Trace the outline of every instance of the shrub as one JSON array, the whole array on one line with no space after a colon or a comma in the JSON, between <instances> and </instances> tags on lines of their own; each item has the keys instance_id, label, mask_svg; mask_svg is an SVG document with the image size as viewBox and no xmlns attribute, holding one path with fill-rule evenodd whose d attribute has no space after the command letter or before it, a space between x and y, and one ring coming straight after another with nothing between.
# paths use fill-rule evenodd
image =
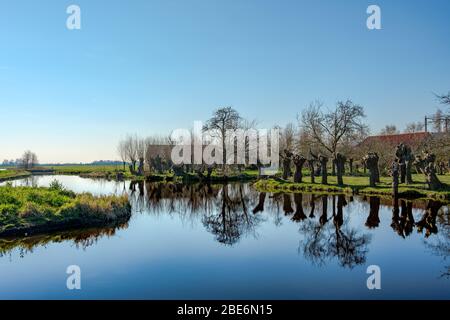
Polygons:
<instances>
[{"instance_id":1,"label":"shrub","mask_svg":"<svg viewBox=\"0 0 450 320\"><path fill-rule=\"evenodd\" d=\"M50 190L59 191L65 191L65 189L62 183L61 184L58 180L54 179L50 184L49 187Z\"/></svg>"}]
</instances>

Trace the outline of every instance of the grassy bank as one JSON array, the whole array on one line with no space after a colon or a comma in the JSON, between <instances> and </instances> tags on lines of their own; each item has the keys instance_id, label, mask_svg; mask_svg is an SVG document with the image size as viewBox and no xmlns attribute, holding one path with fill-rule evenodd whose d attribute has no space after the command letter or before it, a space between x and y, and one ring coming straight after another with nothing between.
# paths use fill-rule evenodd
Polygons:
<instances>
[{"instance_id":1,"label":"grassy bank","mask_svg":"<svg viewBox=\"0 0 450 320\"><path fill-rule=\"evenodd\" d=\"M159 182L160 181L176 181L197 182L201 181L200 177L195 173L188 173L183 176L175 176L173 172L157 173L147 173L143 176L133 175L128 168L124 168L120 165L108 165L104 166L100 165L64 165L60 166L39 166L29 171L10 169L6 171L0 171L0 182L6 180L11 180L17 178L26 177L33 174L46 174L69 175L74 175L86 178L99 178L112 180L123 179L138 181L143 180ZM209 182L215 182L238 181L248 181L258 179L258 174L257 170L245 170L241 172L234 172L228 173L226 177L219 171L214 171L211 176Z\"/></svg>"},{"instance_id":2,"label":"grassy bank","mask_svg":"<svg viewBox=\"0 0 450 320\"><path fill-rule=\"evenodd\" d=\"M58 230L63 230L82 227L102 226L117 221L130 218L131 208L127 196L108 196L96 197L87 193L78 195L70 191L65 190L56 182L49 188L12 187L9 185L0 187L0 236L6 236L32 234Z\"/></svg>"},{"instance_id":3,"label":"grassy bank","mask_svg":"<svg viewBox=\"0 0 450 320\"><path fill-rule=\"evenodd\" d=\"M123 166L106 166L84 165L78 166L61 166L47 167L53 169L55 174L72 175L76 175L88 178L99 178L116 179L119 173L124 179L137 180L160 181L183 181L196 182L201 180L196 173L188 173L183 176L174 176L174 172L156 173L148 173L144 176L137 176L132 174L127 167L124 171ZM246 171L229 173L226 177L218 171L213 172L210 179L211 182L232 181L245 181L257 179L259 173L255 170L244 170Z\"/></svg>"},{"instance_id":4,"label":"grassy bank","mask_svg":"<svg viewBox=\"0 0 450 320\"><path fill-rule=\"evenodd\" d=\"M75 166L51 166L46 168L54 170L54 174L69 175L75 175L88 178L97 178L116 179L119 173L123 178L129 179L134 178L128 168L123 169L123 166L113 165L108 165L104 166L98 165L77 165Z\"/></svg>"},{"instance_id":5,"label":"grassy bank","mask_svg":"<svg viewBox=\"0 0 450 320\"><path fill-rule=\"evenodd\" d=\"M241 172L236 172L228 173L225 177L221 172L213 171L210 178L207 182L217 182L215 183L224 182L247 181L256 180L258 177L258 170L244 170ZM175 180L179 181L196 182L200 182L201 180L198 174L192 173L188 173L183 176L175 177Z\"/></svg>"},{"instance_id":6,"label":"grassy bank","mask_svg":"<svg viewBox=\"0 0 450 320\"><path fill-rule=\"evenodd\" d=\"M31 175L31 173L27 171L21 170L9 169L5 169L7 170L1 170L0 173L0 182L20 178L26 177Z\"/></svg>"},{"instance_id":7,"label":"grassy bank","mask_svg":"<svg viewBox=\"0 0 450 320\"><path fill-rule=\"evenodd\" d=\"M344 177L344 186L337 186L336 177L330 176L328 179L328 184L324 185L319 183L310 183L310 177L303 177L303 183L295 183L280 179L274 179L260 180L255 183L255 187L260 191L273 192L300 192L304 191L322 193L345 193L390 196L392 195L392 189L391 184L393 180L389 177L380 177L381 182L375 187L369 187L369 177L356 177L350 176ZM408 185L401 184L399 187L399 196L405 198L426 198L437 199L450 202L450 175L439 176L440 181L448 185L444 189L437 191L428 190L425 181L424 175L413 175L414 184ZM316 176L316 181L320 182L321 178Z\"/></svg>"}]
</instances>

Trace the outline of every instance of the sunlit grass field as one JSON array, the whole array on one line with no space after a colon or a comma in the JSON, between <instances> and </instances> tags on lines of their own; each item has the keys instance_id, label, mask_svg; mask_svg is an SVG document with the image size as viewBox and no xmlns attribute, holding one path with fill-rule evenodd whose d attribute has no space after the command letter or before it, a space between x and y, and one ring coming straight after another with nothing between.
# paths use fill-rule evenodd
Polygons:
<instances>
[{"instance_id":1,"label":"sunlit grass field","mask_svg":"<svg viewBox=\"0 0 450 320\"><path fill-rule=\"evenodd\" d=\"M340 186L337 185L337 180L335 176L328 176L328 185L321 184L321 177L315 177L316 183L311 183L310 176L303 176L303 183L293 183L292 178L288 180L283 180L278 178L263 180L259 180L255 185L258 190L270 192L300 192L304 191L317 192L358 193L372 195L386 195L390 196L392 193L392 177L380 177L380 183L375 187L369 187L369 176L343 176L344 185ZM442 175L438 176L439 180L446 185L442 190L430 191L425 181L425 176L421 174L413 174L413 179L414 183L409 185L403 184L399 184L399 195L406 197L417 197L434 198L447 201L450 201L450 174Z\"/></svg>"}]
</instances>

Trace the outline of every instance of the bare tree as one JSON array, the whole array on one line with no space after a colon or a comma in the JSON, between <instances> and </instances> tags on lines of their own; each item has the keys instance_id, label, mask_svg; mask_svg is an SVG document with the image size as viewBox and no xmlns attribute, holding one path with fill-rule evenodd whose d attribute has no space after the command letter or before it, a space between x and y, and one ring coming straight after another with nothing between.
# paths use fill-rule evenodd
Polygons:
<instances>
[{"instance_id":1,"label":"bare tree","mask_svg":"<svg viewBox=\"0 0 450 320\"><path fill-rule=\"evenodd\" d=\"M117 151L123 163L123 168L125 171L125 167L127 160L127 152L126 141L122 140L123 141L120 141L117 147Z\"/></svg>"},{"instance_id":2,"label":"bare tree","mask_svg":"<svg viewBox=\"0 0 450 320\"><path fill-rule=\"evenodd\" d=\"M225 169L227 150L226 151L227 139L227 131L231 131L236 130L241 126L242 122L242 118L236 110L231 107L224 107L218 109L214 111L213 115L206 123L203 128L204 131L208 131L211 135L211 137L218 140L222 147L222 160Z\"/></svg>"},{"instance_id":3,"label":"bare tree","mask_svg":"<svg viewBox=\"0 0 450 320\"><path fill-rule=\"evenodd\" d=\"M127 158L130 163L130 170L133 175L136 171L136 165L138 157L137 150L137 140L138 140L137 136L128 135L124 141L124 146Z\"/></svg>"},{"instance_id":4,"label":"bare tree","mask_svg":"<svg viewBox=\"0 0 450 320\"><path fill-rule=\"evenodd\" d=\"M437 95L436 93L436 96L441 104L443 104L450 105L450 92L446 93L448 94Z\"/></svg>"},{"instance_id":5,"label":"bare tree","mask_svg":"<svg viewBox=\"0 0 450 320\"><path fill-rule=\"evenodd\" d=\"M31 169L36 165L38 164L38 159L36 154L28 150L29 151L24 152L24 153L20 161L21 164L24 169Z\"/></svg>"},{"instance_id":6,"label":"bare tree","mask_svg":"<svg viewBox=\"0 0 450 320\"><path fill-rule=\"evenodd\" d=\"M337 160L346 162L344 157L338 157L339 150L348 149L348 141L353 141L354 147L358 143L360 138L364 137L368 131L368 127L362 121L365 116L363 107L354 103L350 100L343 102L338 102L335 109L330 111L324 112L322 103L318 102L311 103L309 107L303 111L301 119L302 135L306 135L311 142L310 150L314 148L319 150L321 154L328 153L332 155L334 164L338 165ZM339 163L340 168L344 169L344 163ZM338 176L338 180L342 183L342 176ZM343 175L343 169L338 172Z\"/></svg>"},{"instance_id":7,"label":"bare tree","mask_svg":"<svg viewBox=\"0 0 450 320\"><path fill-rule=\"evenodd\" d=\"M338 102L335 109L326 113L322 111L323 105L319 102L311 103L309 107L302 113L301 122L302 127L305 132L316 144L335 157L341 142L347 137L367 131L367 126L361 121L365 116L363 107L359 105L354 104L350 99L345 102Z\"/></svg>"},{"instance_id":8,"label":"bare tree","mask_svg":"<svg viewBox=\"0 0 450 320\"><path fill-rule=\"evenodd\" d=\"M443 130L442 126L444 119L444 114L442 110L440 109L438 109L435 113L433 117L433 125L435 132L441 133Z\"/></svg>"},{"instance_id":9,"label":"bare tree","mask_svg":"<svg viewBox=\"0 0 450 320\"><path fill-rule=\"evenodd\" d=\"M136 152L137 158L139 162L138 167L138 172L137 172L140 176L144 175L144 163L146 151L146 143L145 139L139 138L137 138L135 142L136 146Z\"/></svg>"},{"instance_id":10,"label":"bare tree","mask_svg":"<svg viewBox=\"0 0 450 320\"><path fill-rule=\"evenodd\" d=\"M381 135L393 135L401 133L399 131L395 125L386 125L380 132Z\"/></svg>"},{"instance_id":11,"label":"bare tree","mask_svg":"<svg viewBox=\"0 0 450 320\"><path fill-rule=\"evenodd\" d=\"M288 123L284 128L284 129L280 130L281 132L280 150L287 150L291 152L295 151L294 150L295 141L296 131L293 124L292 123Z\"/></svg>"},{"instance_id":12,"label":"bare tree","mask_svg":"<svg viewBox=\"0 0 450 320\"><path fill-rule=\"evenodd\" d=\"M422 132L424 129L424 124L421 122L412 122L407 124L405 129L404 132L407 133L413 133Z\"/></svg>"}]
</instances>

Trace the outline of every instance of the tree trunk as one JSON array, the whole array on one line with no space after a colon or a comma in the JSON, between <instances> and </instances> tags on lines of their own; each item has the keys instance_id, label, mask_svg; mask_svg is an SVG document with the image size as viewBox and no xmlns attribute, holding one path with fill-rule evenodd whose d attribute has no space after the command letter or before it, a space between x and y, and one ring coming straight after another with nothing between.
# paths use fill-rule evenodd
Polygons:
<instances>
[{"instance_id":1,"label":"tree trunk","mask_svg":"<svg viewBox=\"0 0 450 320\"><path fill-rule=\"evenodd\" d=\"M294 180L295 183L301 183L302 181L302 169L306 159L298 155L297 155L295 156L294 157L294 163L295 167Z\"/></svg>"},{"instance_id":2,"label":"tree trunk","mask_svg":"<svg viewBox=\"0 0 450 320\"><path fill-rule=\"evenodd\" d=\"M284 180L286 180L290 177L291 173L291 160L292 154L286 150L284 151L283 160L283 174L282 176Z\"/></svg>"},{"instance_id":3,"label":"tree trunk","mask_svg":"<svg viewBox=\"0 0 450 320\"><path fill-rule=\"evenodd\" d=\"M294 183L301 183L302 181L302 166L296 165L296 167L294 175Z\"/></svg>"},{"instance_id":4,"label":"tree trunk","mask_svg":"<svg viewBox=\"0 0 450 320\"><path fill-rule=\"evenodd\" d=\"M405 183L406 181L406 166L405 162L400 162L399 166L400 168L400 183Z\"/></svg>"},{"instance_id":5,"label":"tree trunk","mask_svg":"<svg viewBox=\"0 0 450 320\"><path fill-rule=\"evenodd\" d=\"M394 197L398 197L398 193L399 177L399 166L397 162L394 162L392 166L392 176L393 180L392 183L392 194Z\"/></svg>"},{"instance_id":6,"label":"tree trunk","mask_svg":"<svg viewBox=\"0 0 450 320\"><path fill-rule=\"evenodd\" d=\"M328 185L327 178L327 166L328 158L322 155L319 156L319 161L321 165L321 173L322 179L321 183L326 185L327 183Z\"/></svg>"},{"instance_id":7,"label":"tree trunk","mask_svg":"<svg viewBox=\"0 0 450 320\"><path fill-rule=\"evenodd\" d=\"M226 154L226 138L225 134L226 134L222 129L222 158L223 164L222 169L223 173L222 171L223 176L225 176L227 175L227 171Z\"/></svg>"},{"instance_id":8,"label":"tree trunk","mask_svg":"<svg viewBox=\"0 0 450 320\"><path fill-rule=\"evenodd\" d=\"M375 173L375 181L376 183L380 183L380 173L378 163L378 158L377 161L375 168L374 167Z\"/></svg>"},{"instance_id":9,"label":"tree trunk","mask_svg":"<svg viewBox=\"0 0 450 320\"><path fill-rule=\"evenodd\" d=\"M346 159L342 154L338 153L336 156L335 161L337 172L337 181L338 185L342 186L343 184L343 175L345 164Z\"/></svg>"},{"instance_id":10,"label":"tree trunk","mask_svg":"<svg viewBox=\"0 0 450 320\"><path fill-rule=\"evenodd\" d=\"M332 161L332 171L331 175L334 176L336 175L336 160L335 157Z\"/></svg>"},{"instance_id":11,"label":"tree trunk","mask_svg":"<svg viewBox=\"0 0 450 320\"><path fill-rule=\"evenodd\" d=\"M308 160L308 163L310 170L311 183L315 183L315 179L314 166L314 161L312 160Z\"/></svg>"},{"instance_id":12,"label":"tree trunk","mask_svg":"<svg viewBox=\"0 0 450 320\"><path fill-rule=\"evenodd\" d=\"M413 184L412 173L412 160L409 160L405 162L406 168L406 184Z\"/></svg>"},{"instance_id":13,"label":"tree trunk","mask_svg":"<svg viewBox=\"0 0 450 320\"><path fill-rule=\"evenodd\" d=\"M368 167L370 174L369 183L371 187L375 187L377 182L379 181L379 177L378 162L379 158L377 154L375 153L369 153L364 157L363 162L364 160L364 165Z\"/></svg>"},{"instance_id":14,"label":"tree trunk","mask_svg":"<svg viewBox=\"0 0 450 320\"><path fill-rule=\"evenodd\" d=\"M370 179L369 183L371 187L375 187L376 185L376 174L375 169L373 169L369 168L370 174Z\"/></svg>"},{"instance_id":15,"label":"tree trunk","mask_svg":"<svg viewBox=\"0 0 450 320\"><path fill-rule=\"evenodd\" d=\"M438 190L442 188L442 184L438 178L435 171L434 165L433 163L429 163L427 167L425 167L426 181L430 190Z\"/></svg>"},{"instance_id":16,"label":"tree trunk","mask_svg":"<svg viewBox=\"0 0 450 320\"><path fill-rule=\"evenodd\" d=\"M139 160L138 170L138 174L139 176L143 176L144 174L144 160L145 159L141 158Z\"/></svg>"}]
</instances>

